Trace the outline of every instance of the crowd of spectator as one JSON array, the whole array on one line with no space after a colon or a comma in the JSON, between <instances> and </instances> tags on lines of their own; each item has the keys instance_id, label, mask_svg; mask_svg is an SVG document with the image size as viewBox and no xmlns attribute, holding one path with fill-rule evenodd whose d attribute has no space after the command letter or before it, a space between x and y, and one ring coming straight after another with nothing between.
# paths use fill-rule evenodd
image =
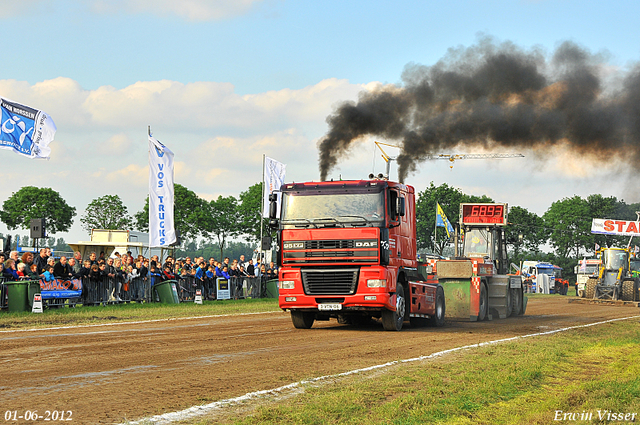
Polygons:
<instances>
[{"instance_id":1,"label":"crowd of spectator","mask_svg":"<svg viewBox=\"0 0 640 425\"><path fill-rule=\"evenodd\" d=\"M35 257L33 253L27 252L20 257L18 251L12 251L6 260L4 254L0 254L0 270L5 281L11 281L23 279L50 281L54 279L87 279L93 283L108 278L117 283L115 294L117 302L122 289L127 291L130 282L137 278L149 279L152 285L164 280L185 279L191 278L195 284L201 284L205 287L211 287L210 283L219 278L229 279L235 277L263 277L267 279L277 279L278 273L277 266L272 262L267 266L258 258L255 264L252 258L246 261L244 254L238 259L231 260L226 256L221 262L212 257L207 260L203 257L176 258L169 256L162 263L156 254L147 259L141 255L134 257L130 251L125 254L114 252L112 256L105 258L105 252L90 252L88 259L83 260L80 252L76 251L71 259L63 256L56 260L50 248L42 248Z\"/></svg>"}]
</instances>

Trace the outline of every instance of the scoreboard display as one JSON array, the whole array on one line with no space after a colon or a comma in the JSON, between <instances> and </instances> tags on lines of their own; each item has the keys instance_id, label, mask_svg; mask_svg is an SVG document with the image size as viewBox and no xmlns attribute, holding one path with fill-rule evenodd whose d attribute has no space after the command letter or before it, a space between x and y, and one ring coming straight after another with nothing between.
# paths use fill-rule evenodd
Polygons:
<instances>
[{"instance_id":1,"label":"scoreboard display","mask_svg":"<svg viewBox=\"0 0 640 425\"><path fill-rule=\"evenodd\" d=\"M507 204L489 203L464 203L460 205L460 214L461 224L466 225L473 225L482 224L491 225L506 226L507 222Z\"/></svg>"}]
</instances>

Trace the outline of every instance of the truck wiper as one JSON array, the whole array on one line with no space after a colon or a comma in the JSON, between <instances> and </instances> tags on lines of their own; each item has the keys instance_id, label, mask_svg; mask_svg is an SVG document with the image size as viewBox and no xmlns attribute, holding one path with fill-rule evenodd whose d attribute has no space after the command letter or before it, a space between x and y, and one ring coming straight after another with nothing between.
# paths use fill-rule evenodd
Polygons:
<instances>
[{"instance_id":1,"label":"truck wiper","mask_svg":"<svg viewBox=\"0 0 640 425\"><path fill-rule=\"evenodd\" d=\"M324 227L331 227L343 225L341 226L344 227L344 224L343 224L335 218L333 217L325 217L323 218L319 218L313 219L315 225L316 220L317 221L331 220L335 223L329 224L324 224Z\"/></svg>"},{"instance_id":2,"label":"truck wiper","mask_svg":"<svg viewBox=\"0 0 640 425\"><path fill-rule=\"evenodd\" d=\"M301 219L283 220L281 223L284 225L293 225L296 227L305 227L313 226L317 228L318 226L310 220L305 218L299 218Z\"/></svg>"},{"instance_id":3,"label":"truck wiper","mask_svg":"<svg viewBox=\"0 0 640 425\"><path fill-rule=\"evenodd\" d=\"M366 224L370 224L373 222L363 216L355 215L342 215L337 217L354 218L360 219L364 221L363 225ZM359 225L361 224L349 223L353 226L354 225Z\"/></svg>"}]
</instances>

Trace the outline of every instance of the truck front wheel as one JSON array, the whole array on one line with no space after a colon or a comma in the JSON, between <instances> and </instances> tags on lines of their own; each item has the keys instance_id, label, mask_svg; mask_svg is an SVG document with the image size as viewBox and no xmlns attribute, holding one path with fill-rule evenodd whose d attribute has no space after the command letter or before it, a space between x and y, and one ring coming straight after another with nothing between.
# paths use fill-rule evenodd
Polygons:
<instances>
[{"instance_id":1,"label":"truck front wheel","mask_svg":"<svg viewBox=\"0 0 640 425\"><path fill-rule=\"evenodd\" d=\"M444 290L442 287L438 287L436 293L435 314L429 318L430 325L436 327L440 327L444 325L445 319L445 299Z\"/></svg>"},{"instance_id":2,"label":"truck front wheel","mask_svg":"<svg viewBox=\"0 0 640 425\"><path fill-rule=\"evenodd\" d=\"M307 329L311 328L314 322L315 318L315 314L312 312L308 312L292 310L291 313L291 317L294 327L298 329Z\"/></svg>"},{"instance_id":3,"label":"truck front wheel","mask_svg":"<svg viewBox=\"0 0 640 425\"><path fill-rule=\"evenodd\" d=\"M384 310L382 313L382 323L385 330L390 331L401 331L404 319L406 306L404 295L404 288L399 282L396 286L396 311Z\"/></svg>"}]
</instances>

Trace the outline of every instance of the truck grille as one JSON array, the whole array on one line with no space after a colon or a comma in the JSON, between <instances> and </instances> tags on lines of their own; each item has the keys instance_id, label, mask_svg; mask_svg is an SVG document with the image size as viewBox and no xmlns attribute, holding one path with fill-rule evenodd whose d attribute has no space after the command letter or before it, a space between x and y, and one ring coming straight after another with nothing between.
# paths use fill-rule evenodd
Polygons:
<instances>
[{"instance_id":1,"label":"truck grille","mask_svg":"<svg viewBox=\"0 0 640 425\"><path fill-rule=\"evenodd\" d=\"M305 242L304 249L341 249L354 248L355 242L354 240L310 240Z\"/></svg>"},{"instance_id":2,"label":"truck grille","mask_svg":"<svg viewBox=\"0 0 640 425\"><path fill-rule=\"evenodd\" d=\"M328 269L310 270L302 270L302 280L305 294L310 295L324 295L331 294L350 295L355 293L358 281L359 269Z\"/></svg>"}]
</instances>

